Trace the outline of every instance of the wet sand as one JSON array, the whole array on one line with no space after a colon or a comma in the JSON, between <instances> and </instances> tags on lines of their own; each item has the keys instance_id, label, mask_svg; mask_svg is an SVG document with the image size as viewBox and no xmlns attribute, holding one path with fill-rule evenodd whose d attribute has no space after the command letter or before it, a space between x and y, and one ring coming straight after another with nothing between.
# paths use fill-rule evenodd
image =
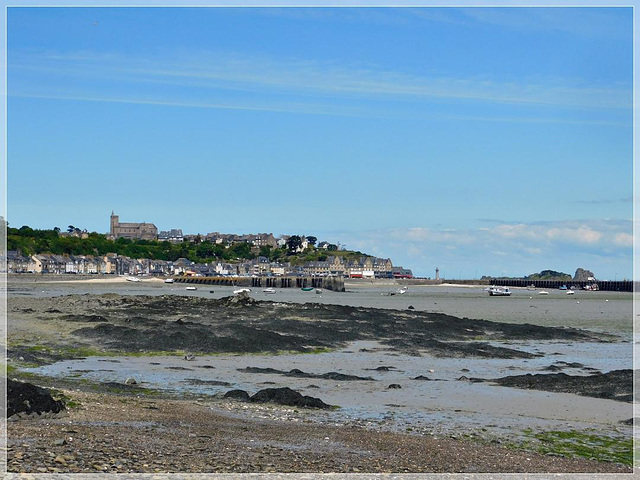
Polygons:
<instances>
[{"instance_id":1,"label":"wet sand","mask_svg":"<svg viewBox=\"0 0 640 480\"><path fill-rule=\"evenodd\" d=\"M559 362L579 362L586 368L603 371L630 367L630 344L621 336L603 334L602 330L582 331L496 323L451 317L434 312L337 306L327 302L365 296L306 295L290 291L319 305L276 302L238 304L197 295L168 294L165 285L147 286L128 282L115 288L158 290L158 295L101 295L51 296L47 286L38 284L45 292L13 285L25 294L9 298L9 357L18 370L41 375L40 381L66 390L71 397L83 398L90 411L105 401L123 404L122 412L144 421L144 401L157 402L165 414L177 405L185 411L173 411L163 422L174 422L195 405L203 405L220 422L229 415L260 430L263 420L279 425L265 445L283 442L291 423L313 429L352 429L377 432L379 445L410 444L418 439L469 436L473 442L431 444L434 449L456 448L468 452L494 441L506 442L528 430L596 430L602 434L630 438L632 427L619 423L632 417L632 404L569 394L526 390L458 380L461 376L488 378L538 372ZM403 461L388 468L350 456L346 461L335 452L312 465L277 460L270 462L210 459L209 467L195 459L190 460L195 471L349 471L354 464L361 471L621 471L617 464L582 460L550 466L547 456L526 464L527 453L499 449L497 455L512 459L499 466L495 460L457 464L445 460L434 463L417 457L421 452L411 450ZM342 408L330 412L300 411L275 406L261 407L220 400L225 391L238 387L252 393L270 386L287 386ZM11 424L13 471L62 468L34 455L32 463L26 461L26 450L17 444L33 433L28 422ZM317 378L293 378L277 374L244 373L237 370L255 366L322 374L331 371L375 378L364 382L339 382ZM82 471L188 471L189 460L177 463L123 465L111 463L105 470L77 462ZM69 422L37 420L53 438L67 428L78 431L92 412L81 409L70 412ZM137 377L140 389L132 397L125 391L110 392L109 400L98 400L101 382L123 382L127 376ZM127 437L151 433L110 417L109 435L125 445ZM298 459L315 454L302 444L283 446L285 452L307 452ZM159 443L169 450L176 439L154 431ZM141 351L179 351L171 356L140 356ZM569 375L587 375L593 371L576 367L562 368ZM329 348L325 353L293 354L290 350L310 351ZM192 362L182 358L187 351L197 354ZM419 300L417 292L414 297L403 296L402 302ZM191 426L200 432L207 427L196 422ZM69 359L93 352L86 360ZM65 471L77 471L70 460ZM243 431L235 431L231 436L244 437ZM111 459L117 453L104 447ZM187 457L185 444L177 448ZM91 442L103 442L96 433ZM226 382L228 386L210 384L215 381ZM100 352L110 352L110 357L100 357ZM91 458L89 451L77 454ZM392 383L402 388L388 389Z\"/></svg>"},{"instance_id":2,"label":"wet sand","mask_svg":"<svg viewBox=\"0 0 640 480\"><path fill-rule=\"evenodd\" d=\"M633 409L630 403L570 394L518 389L461 380L462 376L491 378L541 371L551 360L543 357L525 363L508 359L485 359L418 357L393 352L376 342L354 342L346 348L324 354L236 355L197 356L189 362L181 356L128 357L92 357L82 360L70 360L26 371L57 378L73 377L99 383L122 382L127 378L135 378L140 386L175 396L186 395L208 397L218 409L226 402L221 398L229 390L240 389L252 394L263 388L287 387L341 408L329 412L313 411L305 413L305 417L326 424L336 423L361 426L385 431L406 432L409 428L414 434L471 435L481 438L515 442L525 440L527 430L560 430L596 428L603 434L618 436L631 434L631 428L620 423L633 417ZM329 371L368 380L336 380L323 378ZM546 348L555 352L563 350L562 346L551 342ZM565 369L567 374L583 376L579 368ZM287 375L293 369L316 378ZM401 388L388 388L396 384Z\"/></svg>"}]
</instances>

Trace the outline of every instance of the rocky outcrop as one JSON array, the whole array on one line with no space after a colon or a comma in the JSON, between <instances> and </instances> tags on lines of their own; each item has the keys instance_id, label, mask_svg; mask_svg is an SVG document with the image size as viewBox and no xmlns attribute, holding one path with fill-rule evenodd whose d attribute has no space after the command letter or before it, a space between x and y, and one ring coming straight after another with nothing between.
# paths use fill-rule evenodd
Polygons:
<instances>
[{"instance_id":1,"label":"rocky outcrop","mask_svg":"<svg viewBox=\"0 0 640 480\"><path fill-rule=\"evenodd\" d=\"M15 416L20 417L35 414L41 415L46 414L56 414L61 412L66 409L64 401L54 399L49 391L43 388L28 383L7 379L7 418Z\"/></svg>"},{"instance_id":2,"label":"rocky outcrop","mask_svg":"<svg viewBox=\"0 0 640 480\"><path fill-rule=\"evenodd\" d=\"M585 396L608 399L625 402L633 402L633 373L631 369L625 369L585 376L583 375L571 376L564 373L546 374L529 374L491 379L471 378L461 377L457 380L467 380L473 382L489 382L504 386L525 389L530 389L554 392L570 393Z\"/></svg>"},{"instance_id":3,"label":"rocky outcrop","mask_svg":"<svg viewBox=\"0 0 640 480\"><path fill-rule=\"evenodd\" d=\"M308 396L304 396L298 392L286 387L280 388L269 388L261 390L252 396L243 390L231 390L225 393L223 398L255 403L273 403L283 405L307 408L312 408L329 409L333 407L325 403L318 398Z\"/></svg>"},{"instance_id":4,"label":"rocky outcrop","mask_svg":"<svg viewBox=\"0 0 640 480\"><path fill-rule=\"evenodd\" d=\"M250 397L248 393L247 392L243 390L235 389L236 390L231 390L225 393L224 398L237 400L249 402L250 401Z\"/></svg>"},{"instance_id":5,"label":"rocky outcrop","mask_svg":"<svg viewBox=\"0 0 640 480\"><path fill-rule=\"evenodd\" d=\"M238 371L247 373L270 374L277 374L297 378L308 378L323 379L339 381L376 381L371 377L361 377L353 375L343 374L336 372L329 372L322 374L315 374L304 372L298 369L293 369L289 371L280 370L269 367L264 368L258 367L247 367L243 369L238 369Z\"/></svg>"},{"instance_id":6,"label":"rocky outcrop","mask_svg":"<svg viewBox=\"0 0 640 480\"><path fill-rule=\"evenodd\" d=\"M578 268L575 273L574 278L573 276L573 281L578 282L586 282L590 280L588 279L594 279L595 275L591 271L583 269L584 268Z\"/></svg>"},{"instance_id":7,"label":"rocky outcrop","mask_svg":"<svg viewBox=\"0 0 640 480\"><path fill-rule=\"evenodd\" d=\"M332 407L316 397L305 396L287 387L283 387L281 388L270 388L261 390L251 397L250 401L253 403L265 403L269 402L284 405L308 408L330 409Z\"/></svg>"}]
</instances>

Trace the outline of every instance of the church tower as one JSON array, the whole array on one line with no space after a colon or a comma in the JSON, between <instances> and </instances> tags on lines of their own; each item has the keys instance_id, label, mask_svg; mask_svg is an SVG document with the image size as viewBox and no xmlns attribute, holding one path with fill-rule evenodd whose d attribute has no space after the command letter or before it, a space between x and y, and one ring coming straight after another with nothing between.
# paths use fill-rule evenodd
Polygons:
<instances>
[{"instance_id":1,"label":"church tower","mask_svg":"<svg viewBox=\"0 0 640 480\"><path fill-rule=\"evenodd\" d=\"M110 235L114 236L115 238L116 232L116 228L119 224L119 216L114 214L114 213L113 209L110 218Z\"/></svg>"}]
</instances>

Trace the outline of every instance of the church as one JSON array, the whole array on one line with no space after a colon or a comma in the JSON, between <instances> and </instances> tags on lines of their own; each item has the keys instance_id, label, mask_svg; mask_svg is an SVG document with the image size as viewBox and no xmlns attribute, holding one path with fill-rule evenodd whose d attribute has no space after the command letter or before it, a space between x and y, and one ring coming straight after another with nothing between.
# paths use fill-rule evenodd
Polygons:
<instances>
[{"instance_id":1,"label":"church","mask_svg":"<svg viewBox=\"0 0 640 480\"><path fill-rule=\"evenodd\" d=\"M148 223L144 222L140 223L119 223L119 216L112 211L110 219L110 230L109 237L114 240L120 238L155 240L157 239L158 233L157 227L152 223Z\"/></svg>"}]
</instances>

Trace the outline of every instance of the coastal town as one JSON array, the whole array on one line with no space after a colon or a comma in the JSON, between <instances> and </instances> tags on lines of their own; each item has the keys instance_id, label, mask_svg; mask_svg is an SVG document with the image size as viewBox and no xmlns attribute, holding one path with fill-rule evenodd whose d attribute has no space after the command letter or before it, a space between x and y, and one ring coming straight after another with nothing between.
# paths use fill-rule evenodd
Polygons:
<instances>
[{"instance_id":1,"label":"coastal town","mask_svg":"<svg viewBox=\"0 0 640 480\"><path fill-rule=\"evenodd\" d=\"M280 276L335 276L347 278L413 278L412 271L401 266L394 266L390 258L379 258L366 255L340 256L342 247L310 236L286 235L276 237L271 233L248 234L240 235L215 232L206 234L186 235L178 228L161 231L152 223L119 222L119 216L112 212L110 218L110 229L106 238L115 242L119 239L167 242L174 244L201 244L205 242L225 247L240 243L247 244L254 258L199 263L183 257L172 261L148 258L138 258L112 253L101 255L84 255L41 253L29 255L17 249L7 251L7 273L14 273L147 275L164 276L194 276L198 277L219 276L263 277ZM270 249L287 248L293 253L302 253L311 249L322 251L321 260L304 262L297 264L287 261L274 261L259 253L266 251ZM84 238L90 237L88 232L70 226L67 232L60 231L57 235Z\"/></svg>"}]
</instances>

